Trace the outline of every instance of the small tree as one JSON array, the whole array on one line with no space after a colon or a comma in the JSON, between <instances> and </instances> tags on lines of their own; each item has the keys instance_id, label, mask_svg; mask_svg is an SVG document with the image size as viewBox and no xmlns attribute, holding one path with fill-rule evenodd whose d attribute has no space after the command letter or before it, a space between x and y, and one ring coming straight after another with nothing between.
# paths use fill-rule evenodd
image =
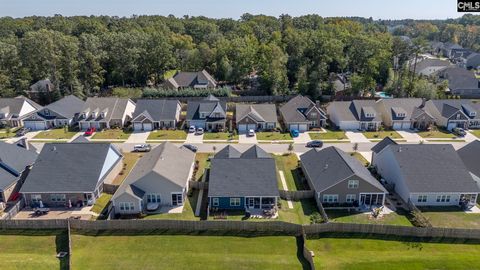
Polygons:
<instances>
[{"instance_id":1,"label":"small tree","mask_svg":"<svg viewBox=\"0 0 480 270\"><path fill-rule=\"evenodd\" d=\"M9 136L11 132L11 130L10 126L7 125L5 129L6 129L7 136Z\"/></svg>"},{"instance_id":2,"label":"small tree","mask_svg":"<svg viewBox=\"0 0 480 270\"><path fill-rule=\"evenodd\" d=\"M293 152L294 148L294 144L292 143L290 143L288 147L288 152L291 153Z\"/></svg>"},{"instance_id":3,"label":"small tree","mask_svg":"<svg viewBox=\"0 0 480 270\"><path fill-rule=\"evenodd\" d=\"M217 149L216 146L214 146L212 148L215 155Z\"/></svg>"},{"instance_id":4,"label":"small tree","mask_svg":"<svg viewBox=\"0 0 480 270\"><path fill-rule=\"evenodd\" d=\"M359 147L358 143L354 143L353 146L354 153L355 152L359 151L358 150L358 145Z\"/></svg>"}]
</instances>

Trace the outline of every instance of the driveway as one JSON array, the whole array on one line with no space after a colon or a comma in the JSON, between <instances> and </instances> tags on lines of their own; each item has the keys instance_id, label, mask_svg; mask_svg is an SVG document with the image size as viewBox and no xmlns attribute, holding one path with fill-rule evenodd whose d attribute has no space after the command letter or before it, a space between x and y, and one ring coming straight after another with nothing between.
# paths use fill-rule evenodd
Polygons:
<instances>
[{"instance_id":1,"label":"driveway","mask_svg":"<svg viewBox=\"0 0 480 270\"><path fill-rule=\"evenodd\" d=\"M474 135L468 131L465 132L467 133L466 136L464 138L467 143L473 142L474 141L479 139Z\"/></svg>"},{"instance_id":2,"label":"driveway","mask_svg":"<svg viewBox=\"0 0 480 270\"><path fill-rule=\"evenodd\" d=\"M146 131L134 131L129 137L126 142L126 143L130 143L141 144L145 143L147 139L150 134L150 132Z\"/></svg>"},{"instance_id":3,"label":"driveway","mask_svg":"<svg viewBox=\"0 0 480 270\"><path fill-rule=\"evenodd\" d=\"M33 138L41 132L44 130L39 130L41 131L33 131L29 132L25 135L21 137L13 137L7 140L6 142L12 144L18 141L23 138L27 139L27 141L32 139Z\"/></svg>"},{"instance_id":4,"label":"driveway","mask_svg":"<svg viewBox=\"0 0 480 270\"><path fill-rule=\"evenodd\" d=\"M299 136L294 138L293 139L294 143L297 144L305 144L310 141L312 140L307 132L302 132L304 133L299 133Z\"/></svg>"},{"instance_id":5,"label":"driveway","mask_svg":"<svg viewBox=\"0 0 480 270\"><path fill-rule=\"evenodd\" d=\"M424 141L425 139L418 135L415 131L411 130L396 130L396 132L402 136L408 142L415 142L417 143L421 141Z\"/></svg>"},{"instance_id":6,"label":"driveway","mask_svg":"<svg viewBox=\"0 0 480 270\"><path fill-rule=\"evenodd\" d=\"M203 143L203 134L201 135L197 135L194 133L188 133L187 136L185 143L196 143L200 144Z\"/></svg>"},{"instance_id":7,"label":"driveway","mask_svg":"<svg viewBox=\"0 0 480 270\"><path fill-rule=\"evenodd\" d=\"M253 136L247 136L247 134L239 134L239 143L244 144L257 144L257 141L256 134Z\"/></svg>"},{"instance_id":8,"label":"driveway","mask_svg":"<svg viewBox=\"0 0 480 270\"><path fill-rule=\"evenodd\" d=\"M361 133L363 132L357 131L346 131L346 133L345 134L352 144L353 143L366 143L371 142Z\"/></svg>"}]
</instances>

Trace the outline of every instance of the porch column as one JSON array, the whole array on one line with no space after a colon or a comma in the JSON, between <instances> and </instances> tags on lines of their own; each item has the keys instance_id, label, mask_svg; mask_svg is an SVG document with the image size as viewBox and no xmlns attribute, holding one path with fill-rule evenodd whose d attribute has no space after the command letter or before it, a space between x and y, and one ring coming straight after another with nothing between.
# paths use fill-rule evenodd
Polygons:
<instances>
[{"instance_id":1,"label":"porch column","mask_svg":"<svg viewBox=\"0 0 480 270\"><path fill-rule=\"evenodd\" d=\"M383 194L382 207L385 203L385 201L386 193Z\"/></svg>"},{"instance_id":2,"label":"porch column","mask_svg":"<svg viewBox=\"0 0 480 270\"><path fill-rule=\"evenodd\" d=\"M260 197L260 209L264 209L262 207L262 197Z\"/></svg>"}]
</instances>

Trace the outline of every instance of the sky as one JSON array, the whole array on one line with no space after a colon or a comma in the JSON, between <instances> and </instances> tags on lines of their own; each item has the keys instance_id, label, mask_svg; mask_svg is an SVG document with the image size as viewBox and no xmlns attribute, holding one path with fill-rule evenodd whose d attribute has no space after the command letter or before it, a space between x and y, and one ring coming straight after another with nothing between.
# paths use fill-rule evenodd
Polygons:
<instances>
[{"instance_id":1,"label":"sky","mask_svg":"<svg viewBox=\"0 0 480 270\"><path fill-rule=\"evenodd\" d=\"M460 17L464 13L458 13L456 8L457 0L332 0L328 1L324 0L0 0L0 16L21 17L36 15L37 16L51 16L59 13L64 16L85 15L106 15L126 17L133 15L168 15L172 14L178 17L186 15L195 16L205 16L215 18L229 18L238 19L243 13L262 14L276 16L287 14L294 16L310 14L317 14L324 17L348 16L372 17L376 19L443 19Z\"/></svg>"}]
</instances>

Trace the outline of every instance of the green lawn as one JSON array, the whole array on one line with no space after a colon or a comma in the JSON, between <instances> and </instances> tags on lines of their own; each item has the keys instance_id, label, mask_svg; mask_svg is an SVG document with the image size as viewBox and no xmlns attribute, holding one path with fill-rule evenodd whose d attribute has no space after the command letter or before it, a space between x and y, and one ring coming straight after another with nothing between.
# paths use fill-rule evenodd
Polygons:
<instances>
[{"instance_id":1,"label":"green lawn","mask_svg":"<svg viewBox=\"0 0 480 270\"><path fill-rule=\"evenodd\" d=\"M204 135L203 140L238 140L238 135L233 136L232 133L224 132L214 132L216 133L209 132L205 132Z\"/></svg>"},{"instance_id":2,"label":"green lawn","mask_svg":"<svg viewBox=\"0 0 480 270\"><path fill-rule=\"evenodd\" d=\"M288 189L289 190L293 191L306 189L304 185L303 178L301 170L298 165L298 157L294 154L289 154L285 155L273 155L276 163L277 171L283 171ZM280 189L284 189L281 182L280 176L277 172L278 184Z\"/></svg>"},{"instance_id":3,"label":"green lawn","mask_svg":"<svg viewBox=\"0 0 480 270\"><path fill-rule=\"evenodd\" d=\"M96 201L91 210L92 211L98 214L100 214L105 208L109 202L112 197L112 195L111 194L103 193L101 195Z\"/></svg>"},{"instance_id":4,"label":"green lawn","mask_svg":"<svg viewBox=\"0 0 480 270\"><path fill-rule=\"evenodd\" d=\"M151 235L125 236L94 236L72 235L72 269L82 270L86 269L119 270L126 269L131 270L140 269L144 270L155 269L169 270L186 269L207 269L211 270L222 269L262 269L267 270L272 269L301 269L302 265L297 257L296 239L292 237L244 237L222 236L195 236Z\"/></svg>"},{"instance_id":5,"label":"green lawn","mask_svg":"<svg viewBox=\"0 0 480 270\"><path fill-rule=\"evenodd\" d=\"M123 140L127 140L131 134L133 132L131 131L124 131L120 129L107 129L105 130L96 132L92 139L106 139Z\"/></svg>"},{"instance_id":6,"label":"green lawn","mask_svg":"<svg viewBox=\"0 0 480 270\"><path fill-rule=\"evenodd\" d=\"M471 133L478 138L480 138L480 129L475 129L477 130L469 130L470 134Z\"/></svg>"},{"instance_id":7,"label":"green lawn","mask_svg":"<svg viewBox=\"0 0 480 270\"><path fill-rule=\"evenodd\" d=\"M453 138L457 137L453 134L445 130L439 129L440 130L422 131L418 132L417 134L422 137L425 138Z\"/></svg>"},{"instance_id":8,"label":"green lawn","mask_svg":"<svg viewBox=\"0 0 480 270\"><path fill-rule=\"evenodd\" d=\"M152 131L147 139L148 140L185 140L187 136L187 133L183 130L154 130L156 131Z\"/></svg>"},{"instance_id":9,"label":"green lawn","mask_svg":"<svg viewBox=\"0 0 480 270\"><path fill-rule=\"evenodd\" d=\"M210 165L209 156L213 154L211 153L196 153L195 160L195 161L198 165L197 169L195 173L195 180L200 181L203 176L205 168L209 168Z\"/></svg>"},{"instance_id":10,"label":"green lawn","mask_svg":"<svg viewBox=\"0 0 480 270\"><path fill-rule=\"evenodd\" d=\"M147 219L165 219L184 220L199 220L199 218L195 216L195 209L197 196L193 196L191 197L186 197L182 213L163 213L148 215L144 218Z\"/></svg>"},{"instance_id":11,"label":"green lawn","mask_svg":"<svg viewBox=\"0 0 480 270\"><path fill-rule=\"evenodd\" d=\"M293 201L293 209L289 209L288 206L287 201L281 199L281 208L279 211L279 215L278 220L297 224L311 224L310 220L310 216L314 214L319 214L316 204L314 199L304 199L299 201Z\"/></svg>"},{"instance_id":12,"label":"green lawn","mask_svg":"<svg viewBox=\"0 0 480 270\"><path fill-rule=\"evenodd\" d=\"M364 166L368 166L370 164L368 160L363 157L360 153L356 152L352 153L349 154L354 157L361 162Z\"/></svg>"},{"instance_id":13,"label":"green lawn","mask_svg":"<svg viewBox=\"0 0 480 270\"><path fill-rule=\"evenodd\" d=\"M400 139L403 137L395 131L367 131L361 133L368 139L383 139L387 137L389 137L393 139Z\"/></svg>"},{"instance_id":14,"label":"green lawn","mask_svg":"<svg viewBox=\"0 0 480 270\"><path fill-rule=\"evenodd\" d=\"M327 131L326 133L314 132L310 132L308 133L311 139L314 140L340 140L347 139L346 134L345 136L345 131L337 130L325 130Z\"/></svg>"},{"instance_id":15,"label":"green lawn","mask_svg":"<svg viewBox=\"0 0 480 270\"><path fill-rule=\"evenodd\" d=\"M412 226L412 225L406 216L407 213L398 211L398 212L385 215L383 217L376 219L371 218L371 215L364 213L357 212L353 210L350 212L347 210L326 210L327 214L329 218L330 222L349 223L372 224L400 225L403 226Z\"/></svg>"},{"instance_id":16,"label":"green lawn","mask_svg":"<svg viewBox=\"0 0 480 270\"><path fill-rule=\"evenodd\" d=\"M480 229L480 214L466 213L461 210L457 207L433 207L429 208L419 208L424 216L427 218L434 227L464 228L473 229Z\"/></svg>"},{"instance_id":17,"label":"green lawn","mask_svg":"<svg viewBox=\"0 0 480 270\"><path fill-rule=\"evenodd\" d=\"M343 238L321 238L308 240L307 239L306 246L315 253L314 262L317 269L344 270L401 270L406 269L410 270L433 269L478 269L480 262L480 245L469 244L449 243L419 242L415 239L405 238L401 238L385 240L373 239Z\"/></svg>"},{"instance_id":18,"label":"green lawn","mask_svg":"<svg viewBox=\"0 0 480 270\"><path fill-rule=\"evenodd\" d=\"M57 140L66 139L70 139L78 132L74 131L65 131L65 129L61 128L57 128L59 129L54 129L43 131L38 134L33 138L36 139L59 139Z\"/></svg>"},{"instance_id":19,"label":"green lawn","mask_svg":"<svg viewBox=\"0 0 480 270\"><path fill-rule=\"evenodd\" d=\"M56 258L57 251L67 251L68 240L65 233L53 231L24 231L14 232L2 231L0 235L0 260L1 264L0 269L5 270L36 269L42 270L61 269L65 266L63 262Z\"/></svg>"},{"instance_id":20,"label":"green lawn","mask_svg":"<svg viewBox=\"0 0 480 270\"><path fill-rule=\"evenodd\" d=\"M121 172L116 176L112 183L118 185L120 185L125 179L133 168L136 163L140 157L141 158L143 155L143 153L128 152L126 153L122 153L123 155L123 160L122 158L123 166Z\"/></svg>"},{"instance_id":21,"label":"green lawn","mask_svg":"<svg viewBox=\"0 0 480 270\"><path fill-rule=\"evenodd\" d=\"M293 140L290 134L291 133L272 132L257 132L256 135L257 140L270 140L268 141L277 140Z\"/></svg>"}]
</instances>

